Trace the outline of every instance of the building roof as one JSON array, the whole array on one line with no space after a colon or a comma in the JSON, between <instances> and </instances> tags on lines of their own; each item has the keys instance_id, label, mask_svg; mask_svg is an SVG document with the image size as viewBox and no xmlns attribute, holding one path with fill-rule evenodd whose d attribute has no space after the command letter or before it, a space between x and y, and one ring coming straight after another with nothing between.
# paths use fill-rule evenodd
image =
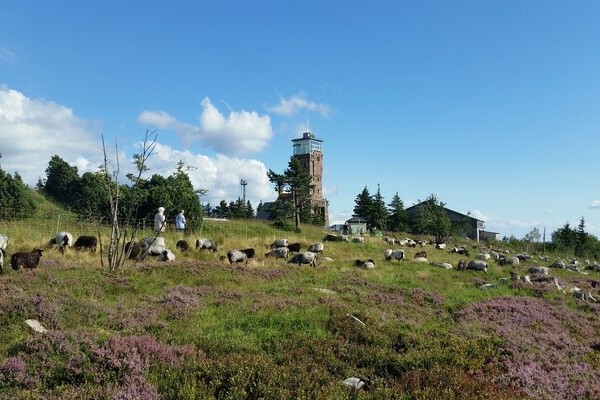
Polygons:
<instances>
[{"instance_id":1,"label":"building roof","mask_svg":"<svg viewBox=\"0 0 600 400\"><path fill-rule=\"evenodd\" d=\"M448 212L453 213L462 217L484 222L484 221L466 214L461 213L453 210L446 207L443 208ZM416 204L405 209L405 211L410 213L413 210L415 210L422 204L426 202L424 201L421 202Z\"/></svg>"},{"instance_id":2,"label":"building roof","mask_svg":"<svg viewBox=\"0 0 600 400\"><path fill-rule=\"evenodd\" d=\"M353 217L347 220L346 223L367 223L367 220L359 216L353 216Z\"/></svg>"}]
</instances>

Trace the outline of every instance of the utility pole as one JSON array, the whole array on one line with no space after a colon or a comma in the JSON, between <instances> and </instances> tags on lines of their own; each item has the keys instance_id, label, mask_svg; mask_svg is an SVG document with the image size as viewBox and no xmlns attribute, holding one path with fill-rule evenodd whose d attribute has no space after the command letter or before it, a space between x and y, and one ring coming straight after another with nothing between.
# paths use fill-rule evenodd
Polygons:
<instances>
[{"instance_id":1,"label":"utility pole","mask_svg":"<svg viewBox=\"0 0 600 400\"><path fill-rule=\"evenodd\" d=\"M543 230L543 244L542 255L545 255L545 243L546 229L544 225Z\"/></svg>"},{"instance_id":2,"label":"utility pole","mask_svg":"<svg viewBox=\"0 0 600 400\"><path fill-rule=\"evenodd\" d=\"M241 179L240 182L242 189L242 193L243 203L245 206L246 202L246 191L247 181L243 179Z\"/></svg>"}]
</instances>

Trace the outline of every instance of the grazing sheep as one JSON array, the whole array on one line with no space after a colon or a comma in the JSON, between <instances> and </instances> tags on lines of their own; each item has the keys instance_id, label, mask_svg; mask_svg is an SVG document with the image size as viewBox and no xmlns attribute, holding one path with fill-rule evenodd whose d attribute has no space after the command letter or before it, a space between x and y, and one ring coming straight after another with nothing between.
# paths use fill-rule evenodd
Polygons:
<instances>
[{"instance_id":1,"label":"grazing sheep","mask_svg":"<svg viewBox=\"0 0 600 400\"><path fill-rule=\"evenodd\" d=\"M362 389L366 391L372 390L373 389L373 385L371 380L367 378L363 378L349 377L343 381L343 384L355 391Z\"/></svg>"},{"instance_id":2,"label":"grazing sheep","mask_svg":"<svg viewBox=\"0 0 600 400\"><path fill-rule=\"evenodd\" d=\"M2 234L0 234L0 249L7 251L8 242L8 238L6 235Z\"/></svg>"},{"instance_id":3,"label":"grazing sheep","mask_svg":"<svg viewBox=\"0 0 600 400\"><path fill-rule=\"evenodd\" d=\"M417 252L414 256L414 259L421 258L427 258L427 254L426 251L419 251L421 252Z\"/></svg>"},{"instance_id":4,"label":"grazing sheep","mask_svg":"<svg viewBox=\"0 0 600 400\"><path fill-rule=\"evenodd\" d=\"M443 262L432 262L431 265L433 266L440 267L446 269L453 269L453 267L451 264Z\"/></svg>"},{"instance_id":5,"label":"grazing sheep","mask_svg":"<svg viewBox=\"0 0 600 400\"><path fill-rule=\"evenodd\" d=\"M270 246L271 249L282 247L288 247L289 243L288 244L288 239L276 239Z\"/></svg>"},{"instance_id":6,"label":"grazing sheep","mask_svg":"<svg viewBox=\"0 0 600 400\"><path fill-rule=\"evenodd\" d=\"M169 249L165 249L161 254L158 259L158 261L173 261L175 260L175 256L173 252Z\"/></svg>"},{"instance_id":7,"label":"grazing sheep","mask_svg":"<svg viewBox=\"0 0 600 400\"><path fill-rule=\"evenodd\" d=\"M398 250L386 249L384 252L384 257L386 261L397 260L403 260L404 258L404 251L399 249Z\"/></svg>"},{"instance_id":8,"label":"grazing sheep","mask_svg":"<svg viewBox=\"0 0 600 400\"><path fill-rule=\"evenodd\" d=\"M442 250L446 248L446 244L444 243L436 243L435 245L435 249Z\"/></svg>"},{"instance_id":9,"label":"grazing sheep","mask_svg":"<svg viewBox=\"0 0 600 400\"><path fill-rule=\"evenodd\" d=\"M565 263L562 261L556 261L550 265L551 268L564 269L565 269Z\"/></svg>"},{"instance_id":10,"label":"grazing sheep","mask_svg":"<svg viewBox=\"0 0 600 400\"><path fill-rule=\"evenodd\" d=\"M469 261L466 267L467 270L473 270L487 272L488 264L485 262L481 260L471 260L473 261Z\"/></svg>"},{"instance_id":11,"label":"grazing sheep","mask_svg":"<svg viewBox=\"0 0 600 400\"><path fill-rule=\"evenodd\" d=\"M4 274L3 273L3 266L4 258L6 254L4 249L0 248L0 275Z\"/></svg>"},{"instance_id":12,"label":"grazing sheep","mask_svg":"<svg viewBox=\"0 0 600 400\"><path fill-rule=\"evenodd\" d=\"M239 250L235 249L232 249L227 252L227 259L229 260L230 264L236 263L236 265L241 262L247 263L248 259L247 255L243 252Z\"/></svg>"},{"instance_id":13,"label":"grazing sheep","mask_svg":"<svg viewBox=\"0 0 600 400\"><path fill-rule=\"evenodd\" d=\"M548 275L549 271L549 269L548 267L544 267L536 266L538 267L533 267L529 268L528 272L531 274L535 274Z\"/></svg>"},{"instance_id":14,"label":"grazing sheep","mask_svg":"<svg viewBox=\"0 0 600 400\"><path fill-rule=\"evenodd\" d=\"M140 242L141 252L142 258L146 255L157 256L161 255L166 248L165 238L160 236L156 237L144 237Z\"/></svg>"},{"instance_id":15,"label":"grazing sheep","mask_svg":"<svg viewBox=\"0 0 600 400\"><path fill-rule=\"evenodd\" d=\"M316 268L316 254L308 251L304 252L301 252L297 254L294 255L288 262L288 263L297 264L300 266L302 264L307 264L311 265Z\"/></svg>"},{"instance_id":16,"label":"grazing sheep","mask_svg":"<svg viewBox=\"0 0 600 400\"><path fill-rule=\"evenodd\" d=\"M348 235L340 235L328 234L321 240L324 242L328 241L333 242L349 241L349 239Z\"/></svg>"},{"instance_id":17,"label":"grazing sheep","mask_svg":"<svg viewBox=\"0 0 600 400\"><path fill-rule=\"evenodd\" d=\"M35 248L30 252L19 252L12 254L11 259L11 265L13 270L19 270L21 267L29 269L37 268L40 258L44 250Z\"/></svg>"},{"instance_id":18,"label":"grazing sheep","mask_svg":"<svg viewBox=\"0 0 600 400\"><path fill-rule=\"evenodd\" d=\"M288 259L289 252L289 248L287 247L281 247L273 249L271 251L265 254L265 257L275 257L276 259L281 258Z\"/></svg>"},{"instance_id":19,"label":"grazing sheep","mask_svg":"<svg viewBox=\"0 0 600 400\"><path fill-rule=\"evenodd\" d=\"M501 265L517 266L520 264L520 260L519 258L515 256L516 257L502 257L498 259L498 264Z\"/></svg>"},{"instance_id":20,"label":"grazing sheep","mask_svg":"<svg viewBox=\"0 0 600 400\"><path fill-rule=\"evenodd\" d=\"M131 241L127 243L126 242L124 249L125 253L130 255L127 257L130 259L134 259L138 257L140 255L141 251L141 246L137 243Z\"/></svg>"},{"instance_id":21,"label":"grazing sheep","mask_svg":"<svg viewBox=\"0 0 600 400\"><path fill-rule=\"evenodd\" d=\"M363 243L365 242L365 238L362 236L355 236L357 237L353 237L352 241L355 243Z\"/></svg>"},{"instance_id":22,"label":"grazing sheep","mask_svg":"<svg viewBox=\"0 0 600 400\"><path fill-rule=\"evenodd\" d=\"M246 249L242 249L241 252L245 253L248 259L254 258L255 254L255 249L253 248L248 248Z\"/></svg>"},{"instance_id":23,"label":"grazing sheep","mask_svg":"<svg viewBox=\"0 0 600 400\"><path fill-rule=\"evenodd\" d=\"M460 259L457 265L457 269L460 270L465 270L467 267L467 261L463 259Z\"/></svg>"},{"instance_id":24,"label":"grazing sheep","mask_svg":"<svg viewBox=\"0 0 600 400\"><path fill-rule=\"evenodd\" d=\"M395 245L397 240L396 239L396 238L388 236L384 236L382 240L391 245Z\"/></svg>"},{"instance_id":25,"label":"grazing sheep","mask_svg":"<svg viewBox=\"0 0 600 400\"><path fill-rule=\"evenodd\" d=\"M324 245L322 242L318 242L309 246L307 250L308 252L317 253L322 253L324 249Z\"/></svg>"},{"instance_id":26,"label":"grazing sheep","mask_svg":"<svg viewBox=\"0 0 600 400\"><path fill-rule=\"evenodd\" d=\"M214 252L218 251L216 242L212 240L204 238L200 238L196 240L196 250L209 250L213 252Z\"/></svg>"},{"instance_id":27,"label":"grazing sheep","mask_svg":"<svg viewBox=\"0 0 600 400\"><path fill-rule=\"evenodd\" d=\"M581 299L584 301L589 302L587 301L597 302L598 300L594 298L590 292L588 290L577 287L574 287L569 290L570 294L571 293L576 297Z\"/></svg>"},{"instance_id":28,"label":"grazing sheep","mask_svg":"<svg viewBox=\"0 0 600 400\"><path fill-rule=\"evenodd\" d=\"M477 254L477 258L481 260L488 260L492 257L491 256L490 254L486 252L482 252Z\"/></svg>"},{"instance_id":29,"label":"grazing sheep","mask_svg":"<svg viewBox=\"0 0 600 400\"><path fill-rule=\"evenodd\" d=\"M98 239L94 236L90 236L84 235L78 237L74 244L75 249L78 250L86 249L95 252L97 251Z\"/></svg>"},{"instance_id":30,"label":"grazing sheep","mask_svg":"<svg viewBox=\"0 0 600 400\"><path fill-rule=\"evenodd\" d=\"M469 253L467 249L463 247L458 247L454 246L450 251L451 253L455 253L467 256L468 258L469 254Z\"/></svg>"},{"instance_id":31,"label":"grazing sheep","mask_svg":"<svg viewBox=\"0 0 600 400\"><path fill-rule=\"evenodd\" d=\"M355 262L355 266L366 269L371 269L375 268L375 265L374 260L370 259L366 261L365 261L358 259Z\"/></svg>"},{"instance_id":32,"label":"grazing sheep","mask_svg":"<svg viewBox=\"0 0 600 400\"><path fill-rule=\"evenodd\" d=\"M188 250L189 248L189 243L185 240L178 240L176 243L176 249L183 252Z\"/></svg>"},{"instance_id":33,"label":"grazing sheep","mask_svg":"<svg viewBox=\"0 0 600 400\"><path fill-rule=\"evenodd\" d=\"M415 262L428 262L428 259L425 257L417 257L412 260Z\"/></svg>"},{"instance_id":34,"label":"grazing sheep","mask_svg":"<svg viewBox=\"0 0 600 400\"><path fill-rule=\"evenodd\" d=\"M290 244L286 247L288 248L290 252L300 252L301 248L301 244L299 242L295 242L295 243Z\"/></svg>"},{"instance_id":35,"label":"grazing sheep","mask_svg":"<svg viewBox=\"0 0 600 400\"><path fill-rule=\"evenodd\" d=\"M72 246L74 242L73 241L73 236L70 232L62 231L58 233L57 232L56 237L50 240L50 245L58 245L59 251L64 252L64 251Z\"/></svg>"}]
</instances>

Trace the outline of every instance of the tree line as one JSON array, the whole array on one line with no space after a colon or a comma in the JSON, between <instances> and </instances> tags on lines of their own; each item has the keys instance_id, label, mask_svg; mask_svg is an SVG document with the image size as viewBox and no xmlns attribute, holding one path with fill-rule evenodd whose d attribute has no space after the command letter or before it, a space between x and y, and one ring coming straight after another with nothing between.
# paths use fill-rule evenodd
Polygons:
<instances>
[{"instance_id":1,"label":"tree line","mask_svg":"<svg viewBox=\"0 0 600 400\"><path fill-rule=\"evenodd\" d=\"M223 199L216 208L207 203L203 208L198 197L207 191L194 189L182 161L178 163L175 172L167 177L155 174L148 179L140 179L128 174L129 185L112 182L101 166L97 172L86 172L80 176L77 167L70 165L59 156L53 155L45 171L45 179L40 179L35 187L38 191L65 208L90 221L101 222L110 214L109 185L119 185L120 200L118 207L123 210L133 210L133 217L137 219L151 219L159 206L165 207L167 216L172 220L181 208L185 210L188 228L194 230L200 226L203 216L223 218L255 218L255 213L250 201L245 202L240 198L228 203ZM451 222L444 209L445 205L433 194L421 203L414 214L409 216L397 191L387 205L378 185L376 194L371 195L367 186L355 197L354 214L366 219L369 229L431 235L441 243L451 236L464 234L464 226ZM281 175L269 169L268 176L280 196L269 208L270 218L280 228L299 229L300 223L323 225L324 217L311 205L311 176L302 166L297 158L292 156L286 170ZM12 210L1 217L6 219L31 217L35 215L37 207L30 188L24 183L18 172L12 174L5 172L0 166L0 210ZM582 217L577 227L572 227L568 222L551 233L551 241L547 243L548 249L570 253L578 257L600 258L600 243L596 237L585 231L585 221ZM504 237L502 241L513 242L538 243L541 235L537 227L521 239ZM264 205L260 202L256 211L260 211Z\"/></svg>"}]
</instances>

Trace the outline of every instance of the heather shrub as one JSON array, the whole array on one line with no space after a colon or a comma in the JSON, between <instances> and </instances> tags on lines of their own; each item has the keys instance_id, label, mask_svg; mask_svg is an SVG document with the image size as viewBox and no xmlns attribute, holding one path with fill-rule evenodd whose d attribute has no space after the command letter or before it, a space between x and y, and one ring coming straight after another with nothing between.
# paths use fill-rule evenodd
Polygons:
<instances>
[{"instance_id":1,"label":"heather shrub","mask_svg":"<svg viewBox=\"0 0 600 400\"><path fill-rule=\"evenodd\" d=\"M600 325L597 318L591 320L563 306L552 304L545 300L530 298L505 297L490 300L484 303L471 305L456 315L461 330L469 331L474 334L483 332L503 339L499 354L501 373L492 378L495 383L511 386L524 391L532 398L539 399L572 398L600 398L600 370L585 361L588 353L594 353L593 345L599 331ZM587 359L595 359L595 356L587 356Z\"/></svg>"}]
</instances>

